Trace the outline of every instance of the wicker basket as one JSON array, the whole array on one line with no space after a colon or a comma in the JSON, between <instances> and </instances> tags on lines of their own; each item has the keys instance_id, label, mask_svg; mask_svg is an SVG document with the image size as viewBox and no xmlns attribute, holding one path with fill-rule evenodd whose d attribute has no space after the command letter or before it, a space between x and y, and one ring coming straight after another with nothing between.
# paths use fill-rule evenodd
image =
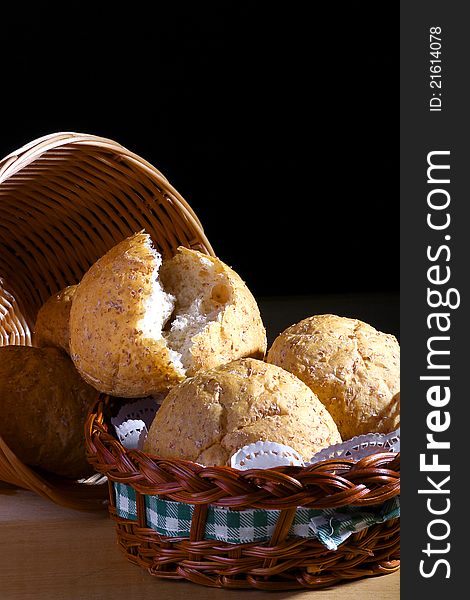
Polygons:
<instances>
[{"instance_id":1,"label":"wicker basket","mask_svg":"<svg viewBox=\"0 0 470 600\"><path fill-rule=\"evenodd\" d=\"M320 588L351 579L390 573L399 569L400 530L398 518L370 526L352 535L335 551L327 550L324 545L314 539L288 537L288 533L298 507L321 508L338 508L350 505L367 507L379 505L400 494L400 455L392 453L374 454L356 462L350 459L325 460L308 467L282 467L241 471L228 467L204 467L188 461L160 459L136 450L126 450L111 432L112 399L103 396L89 415L85 436L89 460L97 471L108 477L111 515L115 521L120 547L130 561L144 568L152 575L160 578L185 579L207 586L229 588L256 588L264 590L282 590L302 588ZM234 544L203 538L209 504L237 510L252 508L280 510L276 525L270 541ZM146 495L157 495L173 501L194 505L189 537L170 537L161 535L146 525ZM136 517L133 521L118 515L115 504L114 482L131 486L135 493Z\"/></svg>"},{"instance_id":2,"label":"wicker basket","mask_svg":"<svg viewBox=\"0 0 470 600\"><path fill-rule=\"evenodd\" d=\"M0 344L31 345L31 334L39 307L54 293L66 286L78 282L89 266L114 245L132 233L144 229L151 234L156 246L164 256L172 255L178 244L194 248L209 254L213 251L196 216L188 204L155 167L114 141L91 135L64 132L54 134L35 140L0 161ZM79 509L95 509L103 506L103 498L107 497L107 485L95 485L95 479L84 483L73 482L41 473L23 464L12 452L0 437L0 480L38 493L59 504Z\"/></svg>"}]
</instances>

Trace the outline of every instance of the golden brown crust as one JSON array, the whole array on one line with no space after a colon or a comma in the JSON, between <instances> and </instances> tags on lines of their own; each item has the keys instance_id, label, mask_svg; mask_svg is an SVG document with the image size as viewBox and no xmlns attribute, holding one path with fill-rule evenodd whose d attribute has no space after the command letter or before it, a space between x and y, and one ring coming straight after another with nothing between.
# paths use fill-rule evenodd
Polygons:
<instances>
[{"instance_id":1,"label":"golden brown crust","mask_svg":"<svg viewBox=\"0 0 470 600\"><path fill-rule=\"evenodd\" d=\"M78 285L72 285L63 289L49 298L44 304L38 312L34 329L33 340L34 345L41 347L49 346L61 348L69 354L69 322L71 305L73 297Z\"/></svg>"},{"instance_id":2,"label":"golden brown crust","mask_svg":"<svg viewBox=\"0 0 470 600\"><path fill-rule=\"evenodd\" d=\"M115 246L89 269L80 282L76 291L70 315L70 350L74 364L84 379L100 391L114 396L131 397L141 397L157 393L181 380L182 376L172 365L169 352L164 339L151 339L142 330L146 301L151 297L155 278L155 255L151 249L149 235L138 232Z\"/></svg>"},{"instance_id":3,"label":"golden brown crust","mask_svg":"<svg viewBox=\"0 0 470 600\"><path fill-rule=\"evenodd\" d=\"M76 290L70 313L70 353L76 367L84 379L101 392L123 397L143 397L165 390L202 368L209 368L243 356L264 357L266 349L266 335L257 304L248 288L237 274L218 259L180 247L176 256L164 262L161 267L148 235L140 232L121 242L95 263L83 277ZM155 318L156 314L166 315L159 320Z\"/></svg>"},{"instance_id":4,"label":"golden brown crust","mask_svg":"<svg viewBox=\"0 0 470 600\"><path fill-rule=\"evenodd\" d=\"M216 465L228 464L231 454L245 445L262 439L289 445L307 459L322 448L341 441L337 428L327 411L307 386L291 374L276 366L251 358L244 358L210 370L202 371L173 388L165 399L152 424L144 447L145 451L166 458L181 458L207 465Z\"/></svg>"},{"instance_id":5,"label":"golden brown crust","mask_svg":"<svg viewBox=\"0 0 470 600\"><path fill-rule=\"evenodd\" d=\"M219 309L220 313L215 320L207 324L204 330L192 337L189 363L186 374L191 376L201 369L209 369L243 357L264 358L267 344L266 333L257 303L250 290L238 274L218 258L205 255L195 250L179 247L178 252L173 258L163 263L160 273L162 282L166 290L187 303L188 280L197 273L202 313L209 313ZM176 312L181 307L177 300Z\"/></svg>"},{"instance_id":6,"label":"golden brown crust","mask_svg":"<svg viewBox=\"0 0 470 600\"><path fill-rule=\"evenodd\" d=\"M343 439L370 432L391 432L399 426L399 411L393 397L400 389L400 350L398 342L393 335L382 333L362 321L327 314L309 317L288 328L276 338L268 352L267 361L280 366L294 374L307 384L327 408L337 424Z\"/></svg>"},{"instance_id":7,"label":"golden brown crust","mask_svg":"<svg viewBox=\"0 0 470 600\"><path fill-rule=\"evenodd\" d=\"M98 392L81 379L69 357L59 348L37 348L21 346L7 346L0 348L0 434L6 443L19 459L29 465L38 467L59 475L76 479L91 474L92 470L86 459L84 437L84 425L90 406L98 397Z\"/></svg>"}]
</instances>

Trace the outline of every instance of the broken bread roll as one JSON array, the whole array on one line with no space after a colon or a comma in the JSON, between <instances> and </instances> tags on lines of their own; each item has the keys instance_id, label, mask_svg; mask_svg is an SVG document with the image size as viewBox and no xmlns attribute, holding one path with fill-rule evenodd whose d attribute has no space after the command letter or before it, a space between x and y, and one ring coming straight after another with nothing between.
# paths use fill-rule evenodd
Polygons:
<instances>
[{"instance_id":1,"label":"broken bread roll","mask_svg":"<svg viewBox=\"0 0 470 600\"><path fill-rule=\"evenodd\" d=\"M341 442L340 434L331 416L311 390L295 376L281 368L256 359L244 358L209 370L201 371L171 389L164 400L151 425L144 446L144 452L163 458L190 460L206 466L230 464L230 457L243 446L258 441L271 441L290 446L307 460L322 448Z\"/></svg>"},{"instance_id":2,"label":"broken bread roll","mask_svg":"<svg viewBox=\"0 0 470 600\"><path fill-rule=\"evenodd\" d=\"M400 346L395 336L381 332L370 325L359 320L330 314L322 314L309 317L289 327L276 338L268 352L267 361L291 372L308 385L332 415L344 440L369 432L388 433L399 427L400 417L399 391L400 387Z\"/></svg>"},{"instance_id":3,"label":"broken bread roll","mask_svg":"<svg viewBox=\"0 0 470 600\"><path fill-rule=\"evenodd\" d=\"M61 348L69 354L69 325L70 311L73 297L78 285L70 285L50 297L43 305L40 309L37 315L33 335L33 345L41 347L47 347L49 346Z\"/></svg>"},{"instance_id":4,"label":"broken bread roll","mask_svg":"<svg viewBox=\"0 0 470 600\"><path fill-rule=\"evenodd\" d=\"M122 241L91 266L80 282L75 293L70 314L70 352L76 368L85 380L101 392L120 397L141 397L155 394L167 389L203 368L209 368L245 356L264 357L266 349L266 334L256 301L239 275L218 259L181 247L175 256L162 263L162 256L154 249L149 234L140 232Z\"/></svg>"}]
</instances>

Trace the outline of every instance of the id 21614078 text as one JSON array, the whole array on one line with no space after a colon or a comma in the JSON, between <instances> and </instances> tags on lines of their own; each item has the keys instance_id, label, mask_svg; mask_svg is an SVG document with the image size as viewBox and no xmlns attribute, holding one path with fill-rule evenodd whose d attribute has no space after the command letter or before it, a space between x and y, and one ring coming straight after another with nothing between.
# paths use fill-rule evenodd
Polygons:
<instances>
[{"instance_id":1,"label":"id 21614078 text","mask_svg":"<svg viewBox=\"0 0 470 600\"><path fill-rule=\"evenodd\" d=\"M431 93L429 100L429 111L434 112L438 112L442 111L443 102L442 71L442 28L438 26L429 28L429 85Z\"/></svg>"}]
</instances>

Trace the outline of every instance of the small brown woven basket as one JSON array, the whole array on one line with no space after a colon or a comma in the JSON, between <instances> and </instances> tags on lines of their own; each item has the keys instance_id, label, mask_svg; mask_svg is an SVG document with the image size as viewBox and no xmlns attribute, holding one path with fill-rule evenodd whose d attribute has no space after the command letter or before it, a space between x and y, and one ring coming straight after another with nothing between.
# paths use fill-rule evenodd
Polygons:
<instances>
[{"instance_id":1,"label":"small brown woven basket","mask_svg":"<svg viewBox=\"0 0 470 600\"><path fill-rule=\"evenodd\" d=\"M161 459L136 450L126 450L110 431L110 399L102 397L90 414L86 427L86 442L89 459L96 471L107 476L109 485L110 513L116 524L119 545L130 561L144 568L152 575L160 578L185 579L207 586L229 588L256 588L264 590L282 590L302 588L320 588L351 579L390 573L399 569L400 526L398 518L371 526L350 536L336 551L327 550L318 540L290 537L288 533L298 507L319 508L338 508L351 505L365 507L378 506L400 494L400 455L392 453L375 454L355 462L350 459L325 460L308 467L283 467L242 471L229 467L203 467L190 461ZM209 504L237 510L255 508L280 510L277 524L270 541L233 544L204 538ZM147 525L145 495L157 495L165 499L194 505L189 537L170 537L161 535ZM131 520L118 515L116 508L114 482L131 486L136 496L136 519Z\"/></svg>"},{"instance_id":2,"label":"small brown woven basket","mask_svg":"<svg viewBox=\"0 0 470 600\"><path fill-rule=\"evenodd\" d=\"M36 491L57 503L81 509L103 507L103 497L109 498L109 511L115 521L119 545L128 559L158 578L184 579L212 587L276 590L322 587L356 578L391 573L399 568L399 518L375 525L354 534L335 551L327 550L319 541L288 536L297 507L328 508L347 506L377 506L400 494L399 455L385 452L355 462L343 459L323 461L309 467L281 467L265 470L240 471L227 467L205 467L187 461L158 459L139 451L126 450L111 432L111 399L102 395L87 419L85 434L88 457L98 474L107 478L108 485L87 485L53 478L23 465L0 438L0 480ZM110 139L74 133L59 133L36 140L0 161L0 344L31 344L31 333L38 309L51 294L78 281L93 262L124 237L145 228L162 254L169 257L181 245L215 255L194 212L156 168ZM203 538L209 504L238 510L253 508L280 510L277 524L270 541L233 544ZM194 505L189 537L164 537L146 525L145 495L158 495L165 499ZM135 490L137 518L133 520L117 516L113 483L126 484Z\"/></svg>"},{"instance_id":3,"label":"small brown woven basket","mask_svg":"<svg viewBox=\"0 0 470 600\"><path fill-rule=\"evenodd\" d=\"M91 264L118 242L143 228L151 235L156 246L164 256L171 256L179 244L214 255L198 219L188 204L155 167L114 141L92 135L64 132L50 135L33 141L0 161L0 345L32 345L31 335L38 310L50 296L66 286L78 282ZM79 509L95 509L103 506L103 500L108 494L106 485L96 485L95 478L84 483L73 482L42 473L23 464L8 447L0 436L0 480L38 493L59 504Z\"/></svg>"}]
</instances>

